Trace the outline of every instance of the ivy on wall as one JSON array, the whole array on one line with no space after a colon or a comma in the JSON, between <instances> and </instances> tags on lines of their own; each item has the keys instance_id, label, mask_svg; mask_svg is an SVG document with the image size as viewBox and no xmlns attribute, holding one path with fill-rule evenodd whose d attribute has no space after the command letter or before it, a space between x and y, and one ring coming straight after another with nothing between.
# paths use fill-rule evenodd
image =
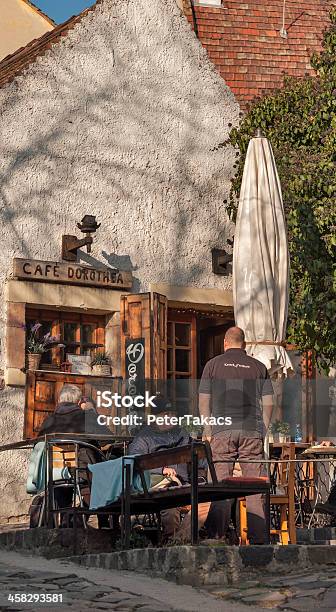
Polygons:
<instances>
[{"instance_id":1,"label":"ivy on wall","mask_svg":"<svg viewBox=\"0 0 336 612\"><path fill-rule=\"evenodd\" d=\"M282 89L254 103L242 120L240 126L231 130L229 141L239 149L228 208L231 218L235 218L246 152L249 141L259 126L272 145L282 187L288 230L289 247L291 260L289 312L287 339L301 350L313 349L320 369L326 369L336 361L336 184L336 9L331 14L332 26L324 35L322 52L311 57L311 63L316 72L316 76L302 79L287 78Z\"/></svg>"}]
</instances>

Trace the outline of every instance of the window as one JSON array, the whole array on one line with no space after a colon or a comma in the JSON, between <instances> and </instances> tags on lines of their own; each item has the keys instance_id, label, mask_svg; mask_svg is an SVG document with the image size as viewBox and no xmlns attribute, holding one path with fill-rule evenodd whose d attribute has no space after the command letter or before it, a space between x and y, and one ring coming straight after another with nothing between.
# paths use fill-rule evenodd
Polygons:
<instances>
[{"instance_id":1,"label":"window","mask_svg":"<svg viewBox=\"0 0 336 612\"><path fill-rule=\"evenodd\" d=\"M34 309L30 308L26 310L26 324L31 325L38 321L42 325L38 333L40 338L49 332L54 336L59 336L61 344L65 344L65 348L61 348L56 346L42 355L41 364L42 368L47 369L60 369L61 365L66 359L66 354L90 355L92 357L97 350L103 350L105 345L105 316L92 315L41 309Z\"/></svg>"},{"instance_id":2,"label":"window","mask_svg":"<svg viewBox=\"0 0 336 612\"><path fill-rule=\"evenodd\" d=\"M195 322L195 317L190 317L183 315L173 317L175 320L168 320L168 356L167 373L169 379L195 378L196 374L194 366L196 353Z\"/></svg>"},{"instance_id":3,"label":"window","mask_svg":"<svg viewBox=\"0 0 336 612\"><path fill-rule=\"evenodd\" d=\"M170 311L168 311L167 364L168 392L169 397L176 403L179 416L195 412L195 400L197 393L195 385L197 386L196 375L196 351L197 347L196 336L196 317L192 315Z\"/></svg>"},{"instance_id":4,"label":"window","mask_svg":"<svg viewBox=\"0 0 336 612\"><path fill-rule=\"evenodd\" d=\"M216 6L220 7L222 4L222 0L195 0L194 4L196 5L205 6Z\"/></svg>"}]
</instances>

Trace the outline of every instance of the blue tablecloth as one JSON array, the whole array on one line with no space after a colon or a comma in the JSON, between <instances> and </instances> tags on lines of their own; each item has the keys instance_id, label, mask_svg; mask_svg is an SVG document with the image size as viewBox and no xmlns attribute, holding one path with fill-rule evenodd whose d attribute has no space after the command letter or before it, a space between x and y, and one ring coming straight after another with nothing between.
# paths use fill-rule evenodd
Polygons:
<instances>
[{"instance_id":1,"label":"blue tablecloth","mask_svg":"<svg viewBox=\"0 0 336 612\"><path fill-rule=\"evenodd\" d=\"M134 471L134 456L125 456L120 458L96 464L89 464L88 467L92 474L92 479L90 505L90 509L97 509L108 505L119 499L122 493L122 472L123 464L130 464L130 471L131 487L133 492L142 492L143 490L140 475ZM150 472L145 472L146 485L150 488Z\"/></svg>"}]
</instances>

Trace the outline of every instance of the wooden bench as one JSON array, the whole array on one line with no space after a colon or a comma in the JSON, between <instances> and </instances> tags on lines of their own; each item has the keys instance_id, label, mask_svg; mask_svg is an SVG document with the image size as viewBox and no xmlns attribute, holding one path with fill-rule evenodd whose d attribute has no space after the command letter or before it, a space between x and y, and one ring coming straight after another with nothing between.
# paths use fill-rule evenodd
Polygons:
<instances>
[{"instance_id":1,"label":"wooden bench","mask_svg":"<svg viewBox=\"0 0 336 612\"><path fill-rule=\"evenodd\" d=\"M131 466L125 462L123 468L123 490L121 499L103 508L95 510L99 512L113 513L118 512L122 515L123 535L123 542L125 547L129 547L131 531L131 516L135 514L158 513L162 510L191 505L191 543L194 545L198 543L198 503L230 499L235 499L261 493L269 494L269 483L263 478L230 477L218 483L209 442L194 442L189 445L134 457L134 468L140 476L143 489L143 493L132 493L130 480ZM157 468L177 464L190 464L190 484L166 489L152 490L148 489L144 473ZM200 459L206 459L208 464L212 483L198 484L198 465Z\"/></svg>"}]
</instances>

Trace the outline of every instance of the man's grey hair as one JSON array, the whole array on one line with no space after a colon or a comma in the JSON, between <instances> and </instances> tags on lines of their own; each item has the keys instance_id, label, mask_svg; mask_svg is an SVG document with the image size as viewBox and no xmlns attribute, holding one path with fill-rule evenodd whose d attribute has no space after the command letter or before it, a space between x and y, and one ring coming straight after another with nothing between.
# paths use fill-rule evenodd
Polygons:
<instances>
[{"instance_id":1,"label":"man's grey hair","mask_svg":"<svg viewBox=\"0 0 336 612\"><path fill-rule=\"evenodd\" d=\"M78 386L71 384L66 384L62 387L59 398L59 402L67 402L77 404L80 400L82 396L82 392L81 390Z\"/></svg>"},{"instance_id":2,"label":"man's grey hair","mask_svg":"<svg viewBox=\"0 0 336 612\"><path fill-rule=\"evenodd\" d=\"M229 345L234 347L237 346L243 346L245 341L245 336L244 331L240 328L236 326L233 326L228 329L225 334L225 338L224 338L228 346Z\"/></svg>"}]
</instances>

